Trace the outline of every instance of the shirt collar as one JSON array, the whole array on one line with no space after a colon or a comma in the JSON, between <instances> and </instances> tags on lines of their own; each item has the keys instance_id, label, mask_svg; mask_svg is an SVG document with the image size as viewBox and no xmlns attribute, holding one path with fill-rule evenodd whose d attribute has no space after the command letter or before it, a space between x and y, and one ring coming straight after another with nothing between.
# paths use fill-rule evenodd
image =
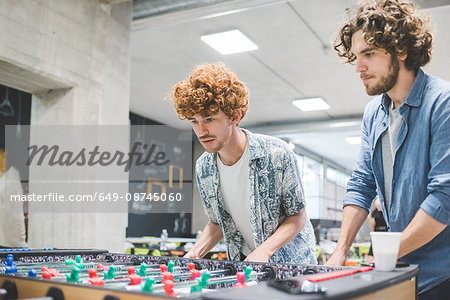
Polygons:
<instances>
[{"instance_id":1,"label":"shirt collar","mask_svg":"<svg viewBox=\"0 0 450 300\"><path fill-rule=\"evenodd\" d=\"M402 105L406 104L413 107L419 107L422 103L423 99L422 95L427 81L427 76L422 69L419 69L416 76L415 80L405 100ZM381 104L384 108L386 112L390 110L389 109L391 104L391 100L387 93L382 93Z\"/></svg>"},{"instance_id":2,"label":"shirt collar","mask_svg":"<svg viewBox=\"0 0 450 300\"><path fill-rule=\"evenodd\" d=\"M249 131L243 128L241 128L245 133L246 135L250 153L250 160L254 160L262 157L265 156L265 152L257 136L256 136Z\"/></svg>"},{"instance_id":3,"label":"shirt collar","mask_svg":"<svg viewBox=\"0 0 450 300\"><path fill-rule=\"evenodd\" d=\"M404 103L405 103L410 106L419 107L422 103L423 99L422 95L427 81L427 76L423 71L422 69L419 69L417 73L416 78L412 87Z\"/></svg>"}]
</instances>

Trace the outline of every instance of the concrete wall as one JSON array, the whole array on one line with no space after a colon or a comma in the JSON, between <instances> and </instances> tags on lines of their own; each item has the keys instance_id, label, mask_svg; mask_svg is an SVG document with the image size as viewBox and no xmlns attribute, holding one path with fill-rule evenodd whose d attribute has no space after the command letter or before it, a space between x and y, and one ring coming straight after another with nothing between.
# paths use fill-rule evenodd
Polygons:
<instances>
[{"instance_id":1,"label":"concrete wall","mask_svg":"<svg viewBox=\"0 0 450 300\"><path fill-rule=\"evenodd\" d=\"M32 93L32 106L31 125L127 125L129 110L130 50L130 31L132 3L126 2L110 5L108 1L92 0L1 0L0 4L0 83ZM29 246L37 248L46 247L86 247L105 248L112 251L123 251L127 218L126 212L115 214L77 214L73 213L57 214L34 214L30 210L29 223ZM127 147L127 139L117 140L118 147ZM126 177L120 187L125 192L129 189ZM33 178L30 178L30 193L33 193Z\"/></svg>"}]
</instances>

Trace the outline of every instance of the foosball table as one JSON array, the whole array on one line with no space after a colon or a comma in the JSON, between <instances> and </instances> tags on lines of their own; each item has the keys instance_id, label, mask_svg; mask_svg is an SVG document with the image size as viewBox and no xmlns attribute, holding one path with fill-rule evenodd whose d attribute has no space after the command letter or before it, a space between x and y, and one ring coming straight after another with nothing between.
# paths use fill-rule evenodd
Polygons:
<instances>
[{"instance_id":1,"label":"foosball table","mask_svg":"<svg viewBox=\"0 0 450 300\"><path fill-rule=\"evenodd\" d=\"M420 268L413 265L395 269L391 272L379 272L369 266L359 268L347 267L332 267L317 265L302 265L271 263L257 263L164 257L131 255L110 253L105 250L83 249L44 249L40 250L24 249L0 249L0 299L91 299L106 300L129 299L168 299L176 297L184 299L381 299L415 299L416 291L416 279Z\"/></svg>"}]
</instances>

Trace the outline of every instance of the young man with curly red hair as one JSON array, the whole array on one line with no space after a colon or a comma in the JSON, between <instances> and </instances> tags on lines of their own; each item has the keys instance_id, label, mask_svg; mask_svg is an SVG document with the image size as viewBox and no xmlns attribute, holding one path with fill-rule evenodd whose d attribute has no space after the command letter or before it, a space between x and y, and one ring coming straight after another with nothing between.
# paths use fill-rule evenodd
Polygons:
<instances>
[{"instance_id":1,"label":"young man with curly red hair","mask_svg":"<svg viewBox=\"0 0 450 300\"><path fill-rule=\"evenodd\" d=\"M450 83L441 79L427 75L420 69L431 60L432 36L429 29L429 18L427 13L418 9L410 2L399 0L372 0L362 2L349 19L341 28L334 47L339 56L346 58L347 62L354 62L368 95L379 95L366 106L362 124L361 149L357 166L347 186L341 230L336 250L327 263L331 265L344 265L347 253L357 233L367 216L372 199L378 194L382 204L383 214L389 231L402 232L400 248L398 256L401 261L420 265L420 274L418 278L419 299L443 299L450 294L450 259L442 256L450 252L450 231L449 227L450 213Z\"/></svg>"},{"instance_id":2,"label":"young man with curly red hair","mask_svg":"<svg viewBox=\"0 0 450 300\"><path fill-rule=\"evenodd\" d=\"M200 238L185 257L201 258L224 237L227 246L229 259L263 262L275 262L315 264L315 241L312 225L306 216L303 191L296 156L286 143L276 138L252 133L247 130L240 128L239 124L247 112L248 104L248 91L244 83L239 80L236 75L222 64L206 64L196 68L188 79L177 84L172 90L171 95L179 117L190 121L194 131L206 152L196 162L196 175L202 203L209 220Z\"/></svg>"}]
</instances>

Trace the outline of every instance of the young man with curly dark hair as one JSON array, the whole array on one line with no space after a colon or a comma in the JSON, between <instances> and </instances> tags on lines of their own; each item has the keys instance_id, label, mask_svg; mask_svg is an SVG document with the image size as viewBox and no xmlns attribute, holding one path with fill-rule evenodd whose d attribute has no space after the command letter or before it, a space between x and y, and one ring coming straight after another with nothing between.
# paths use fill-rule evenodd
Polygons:
<instances>
[{"instance_id":1,"label":"young man with curly dark hair","mask_svg":"<svg viewBox=\"0 0 450 300\"><path fill-rule=\"evenodd\" d=\"M239 80L236 75L222 64L206 64L196 68L188 79L177 84L170 93L180 119L189 120L195 133L206 152L196 161L196 176L202 202L209 220L200 238L185 257L201 258L224 237L227 246L229 259L262 262L275 262L315 264L315 240L312 226L306 215L304 204L304 196L296 156L286 143L276 138L252 133L238 126L248 109L248 91L244 83Z\"/></svg>"},{"instance_id":2,"label":"young man with curly dark hair","mask_svg":"<svg viewBox=\"0 0 450 300\"><path fill-rule=\"evenodd\" d=\"M450 231L448 227L450 216L450 83L424 73L421 68L431 60L432 37L429 27L429 18L427 13L418 9L410 2L399 0L372 0L362 2L357 10L341 28L334 47L338 54L355 65L368 95L379 95L366 106L362 123L361 150L357 165L347 187L341 231L336 250L327 263L331 265L344 265L347 253L357 233L367 216L372 199L378 194L380 198L384 217L389 231L402 232L398 257L400 261L420 265L420 274L418 278L419 299L443 299L450 294L450 259L444 255L450 252Z\"/></svg>"}]
</instances>

